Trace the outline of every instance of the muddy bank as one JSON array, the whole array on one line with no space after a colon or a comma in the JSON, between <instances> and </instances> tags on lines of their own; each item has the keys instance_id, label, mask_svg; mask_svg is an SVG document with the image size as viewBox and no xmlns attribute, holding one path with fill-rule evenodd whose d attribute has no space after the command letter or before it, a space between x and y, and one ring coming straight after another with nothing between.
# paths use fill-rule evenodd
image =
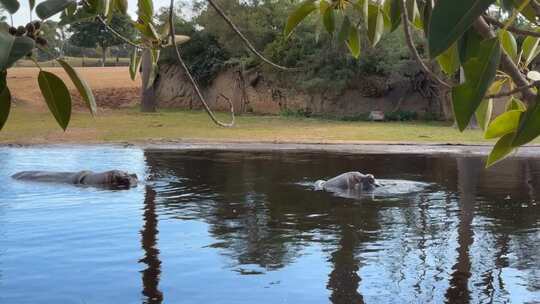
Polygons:
<instances>
[{"instance_id":1,"label":"muddy bank","mask_svg":"<svg viewBox=\"0 0 540 304\"><path fill-rule=\"evenodd\" d=\"M102 147L135 148L149 150L167 150L236 151L255 151L310 152L346 153L355 154L409 154L438 155L485 156L490 153L493 145L481 144L457 144L435 143L428 144L411 142L407 143L361 142L341 142L325 143L303 142L258 142L236 141L149 141L135 142L99 143L21 144L0 144L0 148L51 148L89 148ZM540 145L532 145L520 148L512 157L529 157L540 158Z\"/></svg>"}]
</instances>

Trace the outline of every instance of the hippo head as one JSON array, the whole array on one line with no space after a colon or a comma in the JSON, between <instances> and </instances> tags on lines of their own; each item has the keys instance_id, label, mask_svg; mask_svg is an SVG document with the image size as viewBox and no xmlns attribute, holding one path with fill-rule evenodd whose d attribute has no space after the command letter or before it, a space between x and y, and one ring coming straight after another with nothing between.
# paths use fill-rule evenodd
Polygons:
<instances>
[{"instance_id":1,"label":"hippo head","mask_svg":"<svg viewBox=\"0 0 540 304\"><path fill-rule=\"evenodd\" d=\"M378 184L375 178L372 174L366 174L368 175L364 175L360 178L360 182L362 189L369 190L378 187L380 187L380 184Z\"/></svg>"},{"instance_id":2,"label":"hippo head","mask_svg":"<svg viewBox=\"0 0 540 304\"><path fill-rule=\"evenodd\" d=\"M108 171L110 184L111 187L126 188L136 187L138 182L138 179L136 174L130 174L124 171L116 170Z\"/></svg>"}]
</instances>

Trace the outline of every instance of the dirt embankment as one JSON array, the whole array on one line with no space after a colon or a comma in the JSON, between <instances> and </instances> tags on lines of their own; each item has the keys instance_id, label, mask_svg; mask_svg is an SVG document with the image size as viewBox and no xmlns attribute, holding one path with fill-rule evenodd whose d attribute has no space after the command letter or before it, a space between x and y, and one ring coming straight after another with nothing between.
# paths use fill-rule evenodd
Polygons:
<instances>
[{"instance_id":1,"label":"dirt embankment","mask_svg":"<svg viewBox=\"0 0 540 304\"><path fill-rule=\"evenodd\" d=\"M88 82L94 93L97 103L100 108L114 108L133 105L139 101L140 97L140 80L131 81L127 67L87 67L85 68L76 68L79 74ZM8 82L11 92L17 103L38 109L45 109L46 107L37 82L37 78L39 71L37 68L13 68L8 71ZM63 79L70 90L74 101L75 109L81 109L83 104L79 95L76 91L74 86L65 72L62 68L44 68L44 70L51 72Z\"/></svg>"}]
</instances>

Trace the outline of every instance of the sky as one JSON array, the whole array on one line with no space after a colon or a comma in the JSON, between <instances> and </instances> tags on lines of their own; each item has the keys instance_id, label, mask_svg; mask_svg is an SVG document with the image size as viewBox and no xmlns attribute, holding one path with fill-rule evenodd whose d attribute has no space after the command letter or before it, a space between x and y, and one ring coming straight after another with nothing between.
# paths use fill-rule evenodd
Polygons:
<instances>
[{"instance_id":1,"label":"sky","mask_svg":"<svg viewBox=\"0 0 540 304\"><path fill-rule=\"evenodd\" d=\"M21 6L17 13L13 17L15 26L21 25L25 25L29 20L29 7L28 0L19 0ZM154 8L157 13L160 7L168 7L171 0L153 0L154 4ZM135 16L137 5L137 0L128 0L128 7L129 13L133 16ZM37 19L34 11L32 18ZM37 0L36 5L43 1L41 0ZM54 17L50 19L55 19L58 17ZM9 17L8 20L9 23Z\"/></svg>"}]
</instances>

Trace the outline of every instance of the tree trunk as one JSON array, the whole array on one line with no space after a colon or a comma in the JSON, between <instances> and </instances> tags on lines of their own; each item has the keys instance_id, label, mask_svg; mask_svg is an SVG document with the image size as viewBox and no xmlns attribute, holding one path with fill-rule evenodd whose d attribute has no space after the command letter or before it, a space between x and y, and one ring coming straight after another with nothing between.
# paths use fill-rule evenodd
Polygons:
<instances>
[{"instance_id":1,"label":"tree trunk","mask_svg":"<svg viewBox=\"0 0 540 304\"><path fill-rule=\"evenodd\" d=\"M469 280L471 276L471 261L469 252L474 240L473 221L478 182L482 171L482 160L479 158L471 158L463 157L457 159L458 181L458 185L459 198L458 203L460 211L459 218L457 242L457 246L456 250L458 254L456 262L453 267L453 272L450 279L450 287L446 293L447 303L469 303L471 299L470 296L471 292L469 289Z\"/></svg>"},{"instance_id":2,"label":"tree trunk","mask_svg":"<svg viewBox=\"0 0 540 304\"><path fill-rule=\"evenodd\" d=\"M142 96L141 103L141 112L156 112L156 104L155 89L154 84L149 84L150 79L150 75L152 72L152 56L150 50L146 49L143 52L141 62L141 73L142 85L141 92Z\"/></svg>"},{"instance_id":3,"label":"tree trunk","mask_svg":"<svg viewBox=\"0 0 540 304\"><path fill-rule=\"evenodd\" d=\"M100 48L102 48L102 52L101 67L104 67L105 65L106 57L107 47L103 46Z\"/></svg>"}]
</instances>

